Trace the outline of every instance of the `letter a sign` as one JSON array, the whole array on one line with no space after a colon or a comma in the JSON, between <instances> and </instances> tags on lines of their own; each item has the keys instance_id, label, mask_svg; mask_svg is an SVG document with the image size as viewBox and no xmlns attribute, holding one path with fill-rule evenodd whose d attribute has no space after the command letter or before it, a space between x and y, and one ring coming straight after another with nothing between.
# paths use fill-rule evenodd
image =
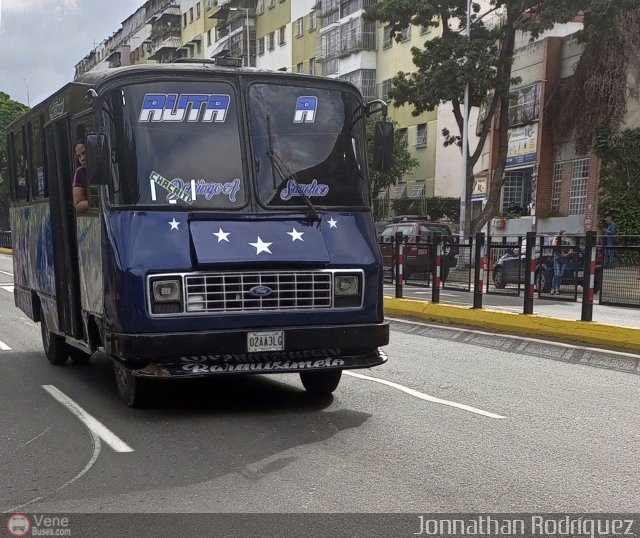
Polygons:
<instances>
[{"instance_id":1,"label":"letter a sign","mask_svg":"<svg viewBox=\"0 0 640 538\"><path fill-rule=\"evenodd\" d=\"M296 108L294 119L294 123L314 123L318 102L317 97L311 96L302 96L297 99Z\"/></svg>"}]
</instances>

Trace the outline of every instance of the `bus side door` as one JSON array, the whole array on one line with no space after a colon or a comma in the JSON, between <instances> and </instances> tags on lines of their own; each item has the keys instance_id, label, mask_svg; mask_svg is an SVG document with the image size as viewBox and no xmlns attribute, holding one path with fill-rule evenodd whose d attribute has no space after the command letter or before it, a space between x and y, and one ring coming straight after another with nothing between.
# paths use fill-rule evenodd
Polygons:
<instances>
[{"instance_id":1,"label":"bus side door","mask_svg":"<svg viewBox=\"0 0 640 538\"><path fill-rule=\"evenodd\" d=\"M80 307L80 293L78 271L78 258L75 225L75 215L72 198L72 177L69 173L73 166L70 161L71 149L68 117L64 116L45 127L45 133L50 202L50 213L52 221L52 232L56 286L56 298L60 331L77 338L83 338L83 328Z\"/></svg>"}]
</instances>

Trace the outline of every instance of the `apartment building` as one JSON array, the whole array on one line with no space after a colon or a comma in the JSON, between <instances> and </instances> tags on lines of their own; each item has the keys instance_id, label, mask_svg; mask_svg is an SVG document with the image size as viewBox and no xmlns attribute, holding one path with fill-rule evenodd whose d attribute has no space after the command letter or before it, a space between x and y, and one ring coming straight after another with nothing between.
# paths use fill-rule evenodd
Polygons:
<instances>
[{"instance_id":1,"label":"apartment building","mask_svg":"<svg viewBox=\"0 0 640 538\"><path fill-rule=\"evenodd\" d=\"M507 220L503 233L523 233L530 231L549 233L564 229L574 234L598 229L597 215L598 205L599 161L594 154L576 154L574 140L554 140L554 127L548 104L554 97L563 79L572 76L583 50L575 35L582 25L578 21L564 25L559 25L533 43L521 35L514 57L513 76L521 79L520 84L511 88L509 115L509 142L505 173L505 181L501 194L501 211L506 212L511 202L523 208L521 217ZM488 146L490 171L495 170L498 151L496 132Z\"/></svg>"},{"instance_id":2,"label":"apartment building","mask_svg":"<svg viewBox=\"0 0 640 538\"><path fill-rule=\"evenodd\" d=\"M389 107L390 119L398 123L397 127L408 145L409 152L420 164L398 184L378 193L378 198L391 203L393 199L411 198L421 201L434 196L457 196L460 188L448 189L444 186L436 184L436 162L437 146L441 144L437 120L437 110L424 113L417 117L412 116L412 106ZM408 72L415 70L410 51L412 47L422 47L425 41L439 32L437 28L421 28L410 26L403 30L397 39L391 38L390 27L379 27L378 32L379 47L377 53L377 97L389 102L389 93L392 87L392 79L399 71Z\"/></svg>"},{"instance_id":3,"label":"apartment building","mask_svg":"<svg viewBox=\"0 0 640 538\"><path fill-rule=\"evenodd\" d=\"M92 69L103 69L136 63L171 62L178 58L213 58L221 54L242 58L244 66L311 74L348 80L357 86L366 100L380 98L388 101L392 78L400 70L410 73L414 68L410 51L412 46L422 47L426 40L438 34L439 29L409 27L403 32L399 41L392 40L388 29L364 19L365 9L374 4L376 0L149 0L123 22L122 27L76 65L76 75ZM433 196L458 196L460 192L460 176L455 171L460 155L447 155L445 161L453 172L436 182L438 154L442 149L437 110L414 117L409 106L397 108L390 106L390 115L408 142L410 153L420 162L419 166L396 186L378 194L389 207L393 199L410 198L421 200Z\"/></svg>"}]
</instances>

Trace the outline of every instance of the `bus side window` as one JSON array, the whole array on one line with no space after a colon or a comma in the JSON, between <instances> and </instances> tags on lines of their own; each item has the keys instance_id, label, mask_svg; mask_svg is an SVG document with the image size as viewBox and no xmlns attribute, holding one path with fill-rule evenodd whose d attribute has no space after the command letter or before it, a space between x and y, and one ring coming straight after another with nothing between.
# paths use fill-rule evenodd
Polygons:
<instances>
[{"instance_id":1,"label":"bus side window","mask_svg":"<svg viewBox=\"0 0 640 538\"><path fill-rule=\"evenodd\" d=\"M75 125L75 136L74 149L77 142L84 142L86 139L86 135L94 130L93 123L85 120L84 124L79 122ZM99 185L88 184L88 188L87 197L89 201L89 207L94 208L99 205ZM74 151L74 161L75 165L74 172L79 165L78 159L76 157Z\"/></svg>"},{"instance_id":2,"label":"bus side window","mask_svg":"<svg viewBox=\"0 0 640 538\"><path fill-rule=\"evenodd\" d=\"M48 192L46 180L44 153L44 133L43 126L44 120L43 116L39 116L37 119L32 121L29 125L30 142L29 163L30 189L32 199L42 198L48 196Z\"/></svg>"},{"instance_id":3,"label":"bus side window","mask_svg":"<svg viewBox=\"0 0 640 538\"><path fill-rule=\"evenodd\" d=\"M23 202L28 200L28 187L27 178L25 129L23 127L19 133L12 133L12 141L13 153L12 157L13 165L14 186L15 198L17 203Z\"/></svg>"}]
</instances>

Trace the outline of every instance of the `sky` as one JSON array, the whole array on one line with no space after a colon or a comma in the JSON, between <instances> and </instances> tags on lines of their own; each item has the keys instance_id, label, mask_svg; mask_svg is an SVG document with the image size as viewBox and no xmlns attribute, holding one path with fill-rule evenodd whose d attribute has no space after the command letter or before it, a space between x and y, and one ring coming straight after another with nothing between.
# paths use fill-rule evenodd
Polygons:
<instances>
[{"instance_id":1,"label":"sky","mask_svg":"<svg viewBox=\"0 0 640 538\"><path fill-rule=\"evenodd\" d=\"M33 106L39 103L73 79L75 65L103 40L111 35L121 27L121 23L139 7L144 4L144 0L0 0L0 91L9 94L12 99Z\"/></svg>"}]
</instances>

